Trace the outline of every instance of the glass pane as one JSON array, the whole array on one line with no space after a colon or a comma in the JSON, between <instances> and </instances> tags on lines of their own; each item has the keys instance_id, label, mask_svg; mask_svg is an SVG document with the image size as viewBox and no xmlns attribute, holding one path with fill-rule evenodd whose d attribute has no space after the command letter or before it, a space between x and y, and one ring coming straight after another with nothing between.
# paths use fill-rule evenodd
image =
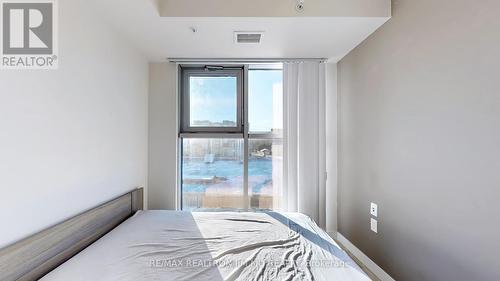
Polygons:
<instances>
[{"instance_id":1,"label":"glass pane","mask_svg":"<svg viewBox=\"0 0 500 281\"><path fill-rule=\"evenodd\" d=\"M282 191L283 167L283 147L281 139L249 139L249 177L248 181L249 185L250 207L258 209L275 209L280 207L280 203Z\"/></svg>"},{"instance_id":2,"label":"glass pane","mask_svg":"<svg viewBox=\"0 0 500 281\"><path fill-rule=\"evenodd\" d=\"M182 144L182 202L183 210L193 210L201 208L243 208L243 139L183 139Z\"/></svg>"},{"instance_id":3,"label":"glass pane","mask_svg":"<svg viewBox=\"0 0 500 281\"><path fill-rule=\"evenodd\" d=\"M189 81L190 85L189 101L190 127L237 127L237 77L225 76L216 76L212 77L202 76L199 77L191 76Z\"/></svg>"},{"instance_id":4,"label":"glass pane","mask_svg":"<svg viewBox=\"0 0 500 281\"><path fill-rule=\"evenodd\" d=\"M283 101L282 70L249 70L249 85L248 83L249 94L248 98L249 104L248 108L249 126L250 132L260 132L267 133L271 132L276 133L281 133L283 126Z\"/></svg>"}]
</instances>

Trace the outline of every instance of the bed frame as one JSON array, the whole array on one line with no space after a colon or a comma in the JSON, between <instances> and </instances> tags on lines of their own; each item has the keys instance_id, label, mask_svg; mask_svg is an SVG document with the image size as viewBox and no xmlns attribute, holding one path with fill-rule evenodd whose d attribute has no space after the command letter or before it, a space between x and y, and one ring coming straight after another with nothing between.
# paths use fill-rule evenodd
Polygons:
<instances>
[{"instance_id":1,"label":"bed frame","mask_svg":"<svg viewBox=\"0 0 500 281\"><path fill-rule=\"evenodd\" d=\"M143 188L138 188L64 221L0 250L0 280L37 280L91 244L131 216L138 210L143 210Z\"/></svg>"}]
</instances>

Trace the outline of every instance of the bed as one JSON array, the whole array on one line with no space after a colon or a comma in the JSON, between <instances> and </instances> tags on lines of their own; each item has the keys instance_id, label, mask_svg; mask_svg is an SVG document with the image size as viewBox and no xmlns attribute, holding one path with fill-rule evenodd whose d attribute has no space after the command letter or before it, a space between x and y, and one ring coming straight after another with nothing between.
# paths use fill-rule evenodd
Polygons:
<instances>
[{"instance_id":1,"label":"bed","mask_svg":"<svg viewBox=\"0 0 500 281\"><path fill-rule=\"evenodd\" d=\"M123 204L124 209L130 210L130 214L122 210L119 223L110 230L94 239L80 251L60 260L58 267L54 261L51 266L40 270L40 265L23 272L23 266L14 274L0 276L0 280L31 280L40 277L42 281L68 280L214 280L371 280L363 270L323 231L307 216L297 213L263 212L194 212L172 211L145 211L132 204ZM7 252L3 248L0 252L0 263L8 252L12 258L13 251ZM23 244L36 248L32 236L30 243ZM24 255L34 255L25 251ZM4 266L3 270L12 270ZM133 195L126 197L132 200Z\"/></svg>"}]
</instances>

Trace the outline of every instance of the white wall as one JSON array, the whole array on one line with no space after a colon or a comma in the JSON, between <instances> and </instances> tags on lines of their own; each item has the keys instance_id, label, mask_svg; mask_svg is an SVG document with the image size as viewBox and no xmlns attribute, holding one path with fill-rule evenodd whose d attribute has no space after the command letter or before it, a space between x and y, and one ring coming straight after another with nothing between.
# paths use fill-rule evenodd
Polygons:
<instances>
[{"instance_id":1,"label":"white wall","mask_svg":"<svg viewBox=\"0 0 500 281\"><path fill-rule=\"evenodd\" d=\"M148 197L150 209L176 209L177 175L177 134L178 130L177 126L178 122L177 115L177 68L175 63L151 63L149 67L149 175L148 179L149 195Z\"/></svg>"},{"instance_id":2,"label":"white wall","mask_svg":"<svg viewBox=\"0 0 500 281\"><path fill-rule=\"evenodd\" d=\"M105 23L83 0L59 0L59 69L31 71L0 70L0 188L1 192L0 233L0 247L4 246L136 187L145 185L147 177L147 109L148 67L146 60Z\"/></svg>"}]
</instances>

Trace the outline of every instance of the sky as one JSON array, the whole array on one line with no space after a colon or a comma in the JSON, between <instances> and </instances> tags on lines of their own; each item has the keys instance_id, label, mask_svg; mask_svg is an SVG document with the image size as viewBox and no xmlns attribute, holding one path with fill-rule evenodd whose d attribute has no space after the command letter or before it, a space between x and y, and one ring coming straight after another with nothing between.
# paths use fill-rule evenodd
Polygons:
<instances>
[{"instance_id":1,"label":"sky","mask_svg":"<svg viewBox=\"0 0 500 281\"><path fill-rule=\"evenodd\" d=\"M195 120L208 120L214 122L221 122L225 120L236 122L237 110L237 84L236 77L190 77L190 116L191 122Z\"/></svg>"},{"instance_id":2,"label":"sky","mask_svg":"<svg viewBox=\"0 0 500 281\"><path fill-rule=\"evenodd\" d=\"M235 77L191 77L190 82L190 95L191 103L190 108L191 120L209 120L213 122L222 122L223 120L236 121L237 96L236 91L237 86ZM269 131L273 127L273 123L281 123L283 118L275 116L282 114L282 70L249 70L249 115L250 131Z\"/></svg>"},{"instance_id":3,"label":"sky","mask_svg":"<svg viewBox=\"0 0 500 281\"><path fill-rule=\"evenodd\" d=\"M253 71L249 71L249 115L250 131L256 131L261 132L270 131L270 129L274 127L272 122L277 120L273 115L273 111L275 113L283 106L280 104L275 104L282 101L282 70L255 70ZM281 97L277 99L272 96L277 94Z\"/></svg>"}]
</instances>

